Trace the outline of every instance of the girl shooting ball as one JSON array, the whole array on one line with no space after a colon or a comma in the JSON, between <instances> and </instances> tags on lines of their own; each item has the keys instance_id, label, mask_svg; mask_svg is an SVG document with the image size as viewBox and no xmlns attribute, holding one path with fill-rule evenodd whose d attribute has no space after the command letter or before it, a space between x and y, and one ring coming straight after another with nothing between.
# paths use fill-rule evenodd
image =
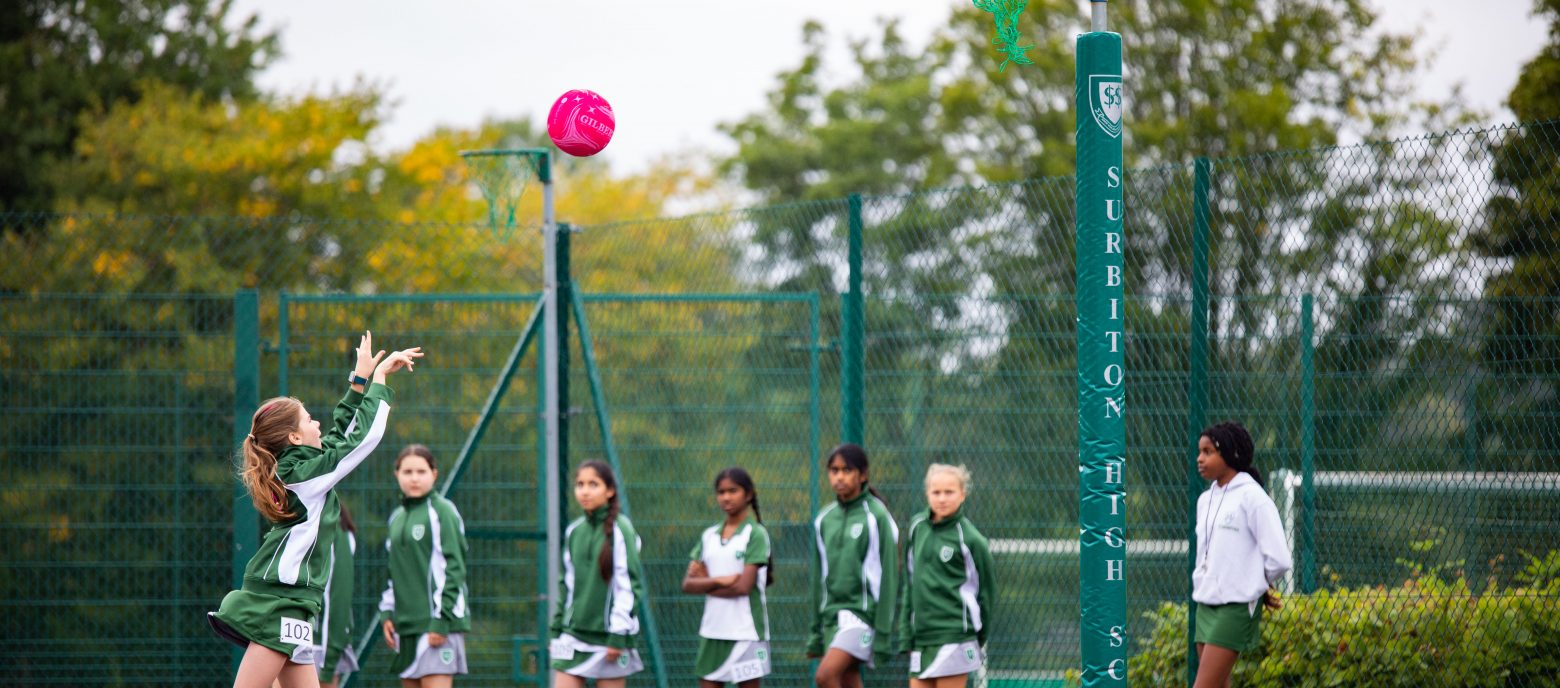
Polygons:
<instances>
[{"instance_id":1,"label":"girl shooting ball","mask_svg":"<svg viewBox=\"0 0 1560 688\"><path fill-rule=\"evenodd\" d=\"M330 576L329 546L316 546L336 540L341 506L333 488L369 456L384 435L393 394L385 384L387 376L404 369L411 370L423 353L416 347L391 353L373 353L371 333L365 332L356 351L358 359L349 379L351 388L333 410L331 427L322 434L321 425L296 398L271 398L254 413L251 429L243 443L242 480L264 521L264 532L255 555L246 566L241 589L226 594L218 610L207 615L212 629L220 636L246 649L233 684L237 688L267 688L275 679L284 688L319 686L314 664L314 626L323 606L324 588Z\"/></svg>"}]
</instances>

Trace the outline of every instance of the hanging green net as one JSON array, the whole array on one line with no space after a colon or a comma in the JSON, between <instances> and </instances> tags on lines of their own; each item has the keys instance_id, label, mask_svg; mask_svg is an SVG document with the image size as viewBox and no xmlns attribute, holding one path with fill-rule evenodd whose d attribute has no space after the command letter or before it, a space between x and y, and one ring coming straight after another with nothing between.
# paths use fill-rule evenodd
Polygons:
<instances>
[{"instance_id":1,"label":"hanging green net","mask_svg":"<svg viewBox=\"0 0 1560 688\"><path fill-rule=\"evenodd\" d=\"M496 239L505 243L511 238L520 223L518 210L527 187L546 163L542 160L546 151L520 149L496 149L490 150L464 151L460 153L469 170L469 181L477 186L487 203L489 226Z\"/></svg>"},{"instance_id":2,"label":"hanging green net","mask_svg":"<svg viewBox=\"0 0 1560 688\"><path fill-rule=\"evenodd\" d=\"M996 35L990 42L1007 56L999 67L999 71L1005 71L1005 66L1010 62L1017 64L1032 64L1032 60L1024 54L1035 45L1021 45L1021 33L1018 28L1018 20L1027 5L1027 0L973 0L974 7L992 14L996 25Z\"/></svg>"}]
</instances>

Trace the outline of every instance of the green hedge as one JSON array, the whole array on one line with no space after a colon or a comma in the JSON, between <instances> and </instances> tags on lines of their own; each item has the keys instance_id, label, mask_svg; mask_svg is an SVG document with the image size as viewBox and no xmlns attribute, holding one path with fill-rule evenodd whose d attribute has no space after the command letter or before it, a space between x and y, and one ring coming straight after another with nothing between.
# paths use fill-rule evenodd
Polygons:
<instances>
[{"instance_id":1,"label":"green hedge","mask_svg":"<svg viewBox=\"0 0 1560 688\"><path fill-rule=\"evenodd\" d=\"M1476 594L1463 577L1445 579L1436 572L1420 573L1399 586L1327 589L1308 596L1288 595L1283 608L1264 617L1261 649L1237 662L1232 685L1246 687L1311 686L1347 687L1430 686L1525 688L1560 685L1560 551L1541 558L1531 556L1511 587L1491 586ZM1185 686L1186 605L1168 603L1145 615L1153 627L1129 662L1130 686Z\"/></svg>"}]
</instances>

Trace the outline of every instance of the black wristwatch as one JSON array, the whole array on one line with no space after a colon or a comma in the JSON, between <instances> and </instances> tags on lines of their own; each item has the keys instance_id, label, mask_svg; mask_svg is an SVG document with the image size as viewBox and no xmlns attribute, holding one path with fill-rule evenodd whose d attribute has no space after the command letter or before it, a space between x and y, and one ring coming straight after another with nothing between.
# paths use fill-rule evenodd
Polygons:
<instances>
[{"instance_id":1,"label":"black wristwatch","mask_svg":"<svg viewBox=\"0 0 1560 688\"><path fill-rule=\"evenodd\" d=\"M369 385L370 381L366 378L357 375L354 373L349 374L349 382L353 385L358 385L366 387Z\"/></svg>"}]
</instances>

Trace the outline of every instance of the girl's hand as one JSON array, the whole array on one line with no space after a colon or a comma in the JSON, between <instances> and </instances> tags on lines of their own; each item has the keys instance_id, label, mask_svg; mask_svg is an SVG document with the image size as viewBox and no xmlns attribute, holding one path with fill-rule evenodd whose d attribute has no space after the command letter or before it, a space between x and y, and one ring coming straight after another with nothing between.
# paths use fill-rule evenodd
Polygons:
<instances>
[{"instance_id":1,"label":"girl's hand","mask_svg":"<svg viewBox=\"0 0 1560 688\"><path fill-rule=\"evenodd\" d=\"M622 654L623 650L618 648L608 648L606 652L605 659L607 663L615 663Z\"/></svg>"},{"instance_id":2,"label":"girl's hand","mask_svg":"<svg viewBox=\"0 0 1560 688\"><path fill-rule=\"evenodd\" d=\"M1263 596L1261 600L1265 607L1272 610L1277 610L1282 608L1281 594L1275 589L1269 588Z\"/></svg>"},{"instance_id":3,"label":"girl's hand","mask_svg":"<svg viewBox=\"0 0 1560 688\"><path fill-rule=\"evenodd\" d=\"M419 346L408 349L394 352L380 362L374 372L374 382L382 384L388 374L404 369L413 370L417 358L424 356Z\"/></svg>"},{"instance_id":4,"label":"girl's hand","mask_svg":"<svg viewBox=\"0 0 1560 688\"><path fill-rule=\"evenodd\" d=\"M439 647L445 644L447 636L437 633L430 632L427 634L429 645L433 647Z\"/></svg>"},{"instance_id":5,"label":"girl's hand","mask_svg":"<svg viewBox=\"0 0 1560 688\"><path fill-rule=\"evenodd\" d=\"M356 350L357 360L353 371L355 376L367 379L371 377L381 360L385 355L384 350L374 353L372 342L372 335L370 331L365 331Z\"/></svg>"},{"instance_id":6,"label":"girl's hand","mask_svg":"<svg viewBox=\"0 0 1560 688\"><path fill-rule=\"evenodd\" d=\"M690 565L689 575L695 577L705 578L709 577L705 564L701 561L693 561Z\"/></svg>"},{"instance_id":7,"label":"girl's hand","mask_svg":"<svg viewBox=\"0 0 1560 688\"><path fill-rule=\"evenodd\" d=\"M385 619L382 625L383 634L387 645L390 649L398 651L398 644L395 632L393 621L389 619Z\"/></svg>"},{"instance_id":8,"label":"girl's hand","mask_svg":"<svg viewBox=\"0 0 1560 688\"><path fill-rule=\"evenodd\" d=\"M712 579L719 587L727 587L735 584L739 580L740 576L739 574L734 574L730 575L718 577Z\"/></svg>"}]
</instances>

